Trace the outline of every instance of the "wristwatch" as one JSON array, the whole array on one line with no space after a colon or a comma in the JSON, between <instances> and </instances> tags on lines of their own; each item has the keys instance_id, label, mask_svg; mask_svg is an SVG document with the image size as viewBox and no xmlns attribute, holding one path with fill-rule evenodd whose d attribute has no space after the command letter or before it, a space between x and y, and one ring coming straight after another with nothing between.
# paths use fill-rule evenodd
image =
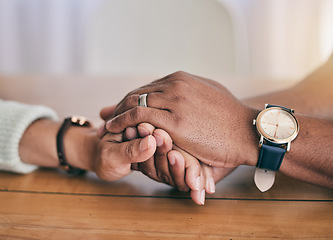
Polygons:
<instances>
[{"instance_id":1,"label":"wristwatch","mask_svg":"<svg viewBox=\"0 0 333 240\"><path fill-rule=\"evenodd\" d=\"M91 123L84 118L82 117L75 116L71 117L65 118L57 134L56 141L57 149L57 153L59 161L59 164L61 169L69 174L74 175L79 175L85 173L86 171L82 169L71 166L67 161L64 149L63 139L65 134L67 131L71 126L86 127L90 127Z\"/></svg>"},{"instance_id":2,"label":"wristwatch","mask_svg":"<svg viewBox=\"0 0 333 240\"><path fill-rule=\"evenodd\" d=\"M291 142L296 138L299 132L299 124L294 114L294 110L282 106L265 104L265 109L258 114L257 118L253 120L253 125L255 125L260 138L259 142L260 152L254 179L256 185L260 191L264 192L270 189L274 183L275 179L275 172L279 170L284 157L285 153L290 151Z\"/></svg>"}]
</instances>

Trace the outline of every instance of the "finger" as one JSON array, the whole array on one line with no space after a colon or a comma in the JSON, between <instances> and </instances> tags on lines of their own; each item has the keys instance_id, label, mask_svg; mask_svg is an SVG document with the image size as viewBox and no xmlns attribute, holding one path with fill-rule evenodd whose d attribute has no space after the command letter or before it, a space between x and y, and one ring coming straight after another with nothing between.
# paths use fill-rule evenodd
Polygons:
<instances>
[{"instance_id":1,"label":"finger","mask_svg":"<svg viewBox=\"0 0 333 240\"><path fill-rule=\"evenodd\" d=\"M139 171L140 171L145 175L154 180L160 182L162 182L157 175L156 169L155 168L154 157L152 157L146 161L142 162L137 164L138 170Z\"/></svg>"},{"instance_id":2,"label":"finger","mask_svg":"<svg viewBox=\"0 0 333 240\"><path fill-rule=\"evenodd\" d=\"M160 91L154 92L156 91L150 91L152 92L147 92L146 101L147 107L152 108L165 109L169 109L170 105L170 100L172 100L173 96L165 92ZM116 116L129 110L133 108L138 107L139 103L140 94L135 93L135 94L130 95L123 99L117 106L114 112L114 116Z\"/></svg>"},{"instance_id":3,"label":"finger","mask_svg":"<svg viewBox=\"0 0 333 240\"><path fill-rule=\"evenodd\" d=\"M131 170L138 171L140 171L139 164L140 163L132 163L131 166Z\"/></svg>"},{"instance_id":4,"label":"finger","mask_svg":"<svg viewBox=\"0 0 333 240\"><path fill-rule=\"evenodd\" d=\"M129 127L125 129L124 135L124 139L125 141L130 140L132 140L138 138L138 136L139 136L136 128L134 127Z\"/></svg>"},{"instance_id":5,"label":"finger","mask_svg":"<svg viewBox=\"0 0 333 240\"><path fill-rule=\"evenodd\" d=\"M115 115L117 115L135 106L138 106L138 100L140 95L144 94L148 94L148 95L154 92L163 92L166 88L167 90L170 83L166 81L158 82L159 81L155 81L136 89L130 92L119 102L115 111ZM128 106L126 107L124 109L124 106Z\"/></svg>"},{"instance_id":6,"label":"finger","mask_svg":"<svg viewBox=\"0 0 333 240\"><path fill-rule=\"evenodd\" d=\"M111 118L115 110L117 105L111 105L113 106L106 107L101 110L100 113L101 118L105 121Z\"/></svg>"},{"instance_id":7,"label":"finger","mask_svg":"<svg viewBox=\"0 0 333 240\"><path fill-rule=\"evenodd\" d=\"M114 134L110 133L108 133L108 134L104 136L103 140L106 142L116 143L111 145L112 146L111 150L112 149L118 145L116 144L123 142L123 133Z\"/></svg>"},{"instance_id":8,"label":"finger","mask_svg":"<svg viewBox=\"0 0 333 240\"><path fill-rule=\"evenodd\" d=\"M155 154L155 166L157 173L158 177L162 180L161 181L169 184L173 186L175 185L172 177L169 170L169 165L167 157L167 153L172 150L172 141L170 136L164 130L160 129L155 129L153 135L156 141L157 147Z\"/></svg>"},{"instance_id":9,"label":"finger","mask_svg":"<svg viewBox=\"0 0 333 240\"><path fill-rule=\"evenodd\" d=\"M204 176L205 182L204 181L206 192L210 194L211 194L215 192L215 184L213 172L213 168L203 163L201 163L202 172Z\"/></svg>"},{"instance_id":10,"label":"finger","mask_svg":"<svg viewBox=\"0 0 333 240\"><path fill-rule=\"evenodd\" d=\"M171 74L161 79L154 81L149 84L139 88L127 94L121 101L118 105L114 115L115 116L124 112L138 105L138 99L141 94L145 94L152 95L152 93L158 93L158 92L162 93L171 92L170 96L177 99L181 97L174 94L176 92L172 89L177 89L181 86L177 83L188 83L187 79L190 79L194 77L193 75L183 72L179 71ZM151 104L156 104L155 101L148 102L148 107L157 107ZM134 98L133 95L137 95ZM202 79L204 78L199 78ZM161 107L164 108L166 107Z\"/></svg>"},{"instance_id":11,"label":"finger","mask_svg":"<svg viewBox=\"0 0 333 240\"><path fill-rule=\"evenodd\" d=\"M144 137L149 135L153 135L153 133L155 129L156 128L152 125L148 123L140 123L137 127L138 132L141 137Z\"/></svg>"},{"instance_id":12,"label":"finger","mask_svg":"<svg viewBox=\"0 0 333 240\"><path fill-rule=\"evenodd\" d=\"M99 144L99 152L100 154L93 163L93 169L100 178L107 181L113 181L117 180L130 173L130 164L119 161L124 159L119 148L119 145L123 138L122 134L108 134L104 136L101 140Z\"/></svg>"},{"instance_id":13,"label":"finger","mask_svg":"<svg viewBox=\"0 0 333 240\"><path fill-rule=\"evenodd\" d=\"M204 170L203 165L204 164L200 163L201 168L200 169L200 177L198 181L200 182L200 185L199 190L191 190L190 195L193 201L198 204L200 205L204 205L205 201L205 189L206 177L210 175L206 175L206 172L208 172L208 169Z\"/></svg>"},{"instance_id":14,"label":"finger","mask_svg":"<svg viewBox=\"0 0 333 240\"><path fill-rule=\"evenodd\" d=\"M200 205L204 205L205 201L205 190L206 176L204 172L202 166L200 169L200 176L199 180L200 184L199 190L191 190L191 192L190 194L193 201ZM202 164L203 163L200 163L200 167Z\"/></svg>"},{"instance_id":15,"label":"finger","mask_svg":"<svg viewBox=\"0 0 333 240\"><path fill-rule=\"evenodd\" d=\"M204 189L202 190L191 190L190 195L192 199L196 204L200 205L204 205L205 201L205 191Z\"/></svg>"},{"instance_id":16,"label":"finger","mask_svg":"<svg viewBox=\"0 0 333 240\"><path fill-rule=\"evenodd\" d=\"M170 136L167 132L162 129L155 129L153 133L153 135L156 141L157 147L157 153L160 154L165 154L171 150L172 150L172 140Z\"/></svg>"},{"instance_id":17,"label":"finger","mask_svg":"<svg viewBox=\"0 0 333 240\"><path fill-rule=\"evenodd\" d=\"M166 110L162 110L153 108L143 107L135 107L115 117L109 121L106 125L107 130L112 133L118 133L123 132L125 128L129 127L133 127L137 126L140 122L146 122L151 124L157 128L161 128L167 131L169 130L161 126L165 126L168 128L172 128L172 114Z\"/></svg>"},{"instance_id":18,"label":"finger","mask_svg":"<svg viewBox=\"0 0 333 240\"><path fill-rule=\"evenodd\" d=\"M175 186L178 190L186 192L190 190L185 181L185 160L183 156L179 151L173 150L169 152L167 156L169 161L169 170L175 184Z\"/></svg>"},{"instance_id":19,"label":"finger","mask_svg":"<svg viewBox=\"0 0 333 240\"><path fill-rule=\"evenodd\" d=\"M149 135L152 135L155 128L151 124L145 123L140 123L137 128L137 132L140 137L145 137ZM133 170L140 171L140 169L138 163L134 163L131 165L131 169ZM155 173L155 177L156 175L156 169L149 171ZM156 178L152 177L151 178L155 180ZM147 175L146 173L143 174ZM126 136L129 137L131 136ZM147 161L149 161L148 159ZM150 177L149 175L148 177Z\"/></svg>"},{"instance_id":20,"label":"finger","mask_svg":"<svg viewBox=\"0 0 333 240\"><path fill-rule=\"evenodd\" d=\"M165 182L165 180L160 178L157 173L155 166L155 162L154 157L152 157L148 160L144 162L140 163L136 163L132 164L132 169L140 171L145 175L154 180L160 182ZM154 126L148 123L140 123L137 128L139 136L141 137L145 137L149 135L152 135L155 129ZM173 186L175 185L171 182L169 182L167 183Z\"/></svg>"},{"instance_id":21,"label":"finger","mask_svg":"<svg viewBox=\"0 0 333 240\"><path fill-rule=\"evenodd\" d=\"M202 184L201 177L201 166L198 160L194 157L185 151L173 144L173 148L182 154L183 157L185 162L185 180L186 184L190 189L195 190L200 190L204 189L204 185Z\"/></svg>"},{"instance_id":22,"label":"finger","mask_svg":"<svg viewBox=\"0 0 333 240\"><path fill-rule=\"evenodd\" d=\"M156 150L156 142L154 137L150 135L144 138L140 139L135 139L130 141L124 142L115 142L112 137L107 136L106 141L110 142L112 146L109 153L104 153L112 155L112 159L117 159L119 164L125 164L145 161L152 157Z\"/></svg>"},{"instance_id":23,"label":"finger","mask_svg":"<svg viewBox=\"0 0 333 240\"><path fill-rule=\"evenodd\" d=\"M143 174L156 181L160 181L157 177L157 175L154 163L154 156L151 157L151 158L144 162L140 163L132 163L131 168L132 170L141 171ZM137 128L137 129L134 128L137 136L135 137L145 137L149 135L152 135L155 128L150 124L146 123L140 123ZM129 138L134 137L134 134L129 134L128 132L126 138Z\"/></svg>"},{"instance_id":24,"label":"finger","mask_svg":"<svg viewBox=\"0 0 333 240\"><path fill-rule=\"evenodd\" d=\"M172 148L172 142L171 138L164 130L160 129L155 130L154 126L148 123L140 123L138 126L138 131L140 136L143 137L149 134L154 134L155 139L157 144L157 149L154 156L154 170L152 165L147 165L152 169L144 169L144 174L148 175L148 172L156 172L157 181L166 183L172 186L175 186L174 180L169 170L167 155L166 155ZM156 180L154 175L153 179ZM145 164L146 168L148 166Z\"/></svg>"},{"instance_id":25,"label":"finger","mask_svg":"<svg viewBox=\"0 0 333 240\"><path fill-rule=\"evenodd\" d=\"M152 157L148 160L137 164L137 166L138 170L142 172L143 174L156 181L159 182L165 183L171 186L176 187L172 178L167 178L159 176L158 176L155 165L154 157Z\"/></svg>"}]
</instances>

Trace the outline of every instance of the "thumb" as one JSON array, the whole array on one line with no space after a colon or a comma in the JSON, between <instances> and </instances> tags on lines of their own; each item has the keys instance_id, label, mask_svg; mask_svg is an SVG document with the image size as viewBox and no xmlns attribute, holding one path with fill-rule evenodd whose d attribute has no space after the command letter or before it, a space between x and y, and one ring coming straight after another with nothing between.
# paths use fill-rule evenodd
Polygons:
<instances>
[{"instance_id":1,"label":"thumb","mask_svg":"<svg viewBox=\"0 0 333 240\"><path fill-rule=\"evenodd\" d=\"M120 155L120 159L125 163L132 163L143 162L147 160L153 156L156 150L156 143L155 138L151 135L149 135L145 137L140 139L136 139L129 141L119 143L119 148L115 149Z\"/></svg>"}]
</instances>

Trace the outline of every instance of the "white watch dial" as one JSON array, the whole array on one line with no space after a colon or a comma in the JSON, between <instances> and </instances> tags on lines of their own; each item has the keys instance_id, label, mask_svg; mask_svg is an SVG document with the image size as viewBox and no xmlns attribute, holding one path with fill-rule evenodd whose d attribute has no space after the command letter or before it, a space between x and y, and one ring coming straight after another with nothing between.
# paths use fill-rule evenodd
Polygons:
<instances>
[{"instance_id":1,"label":"white watch dial","mask_svg":"<svg viewBox=\"0 0 333 240\"><path fill-rule=\"evenodd\" d=\"M270 108L263 111L258 117L257 122L258 130L265 138L269 139L273 139L277 142L288 142L292 140L297 136L298 130L298 124L294 116L288 112L279 108Z\"/></svg>"}]
</instances>

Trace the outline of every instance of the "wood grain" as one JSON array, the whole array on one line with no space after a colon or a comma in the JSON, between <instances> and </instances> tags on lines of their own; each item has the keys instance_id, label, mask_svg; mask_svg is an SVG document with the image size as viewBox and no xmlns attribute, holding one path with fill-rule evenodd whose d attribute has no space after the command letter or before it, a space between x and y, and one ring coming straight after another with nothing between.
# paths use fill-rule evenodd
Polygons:
<instances>
[{"instance_id":1,"label":"wood grain","mask_svg":"<svg viewBox=\"0 0 333 240\"><path fill-rule=\"evenodd\" d=\"M24 191L62 193L74 193L125 196L123 195L146 196L151 196L189 198L189 194L180 192L167 185L151 180L139 172L134 172L130 175L116 182L107 182L100 180L95 174L90 173L85 176L75 177L66 175L56 170L46 169L42 169L25 176L11 173L0 173L0 189L14 191ZM278 174L273 188L269 191L265 193L261 193L255 186L253 181L254 169L253 167L240 166L240 167L216 185L216 193L207 196L210 198L248 199L268 199L291 200L295 199L300 200L333 200L333 191L289 178L281 174Z\"/></svg>"},{"instance_id":2,"label":"wood grain","mask_svg":"<svg viewBox=\"0 0 333 240\"><path fill-rule=\"evenodd\" d=\"M144 197L87 196L38 193L8 193L0 192L1 204L0 209L0 238L7 239L78 239L82 237L88 239L222 239L332 239L333 202L291 201L216 200L208 200L205 206L197 206L189 200L179 199Z\"/></svg>"},{"instance_id":3,"label":"wood grain","mask_svg":"<svg viewBox=\"0 0 333 240\"><path fill-rule=\"evenodd\" d=\"M254 170L246 167L240 169L229 176L230 180L218 184L217 193L210 196L206 201L205 206L197 206L190 199L188 193L181 193L165 185L151 181L139 173L135 173L117 182L111 183L101 181L93 174L76 178L66 176L55 170L42 169L28 175L20 175L0 172L0 239L165 239L323 239L333 239L333 191L317 187L287 178L281 177L281 182L266 194L259 193L248 178Z\"/></svg>"}]
</instances>

